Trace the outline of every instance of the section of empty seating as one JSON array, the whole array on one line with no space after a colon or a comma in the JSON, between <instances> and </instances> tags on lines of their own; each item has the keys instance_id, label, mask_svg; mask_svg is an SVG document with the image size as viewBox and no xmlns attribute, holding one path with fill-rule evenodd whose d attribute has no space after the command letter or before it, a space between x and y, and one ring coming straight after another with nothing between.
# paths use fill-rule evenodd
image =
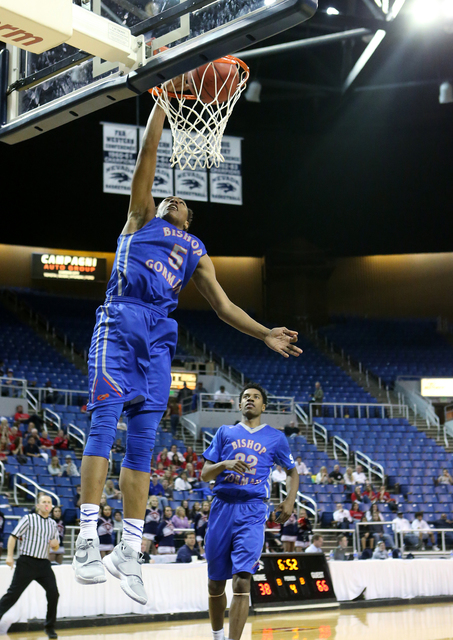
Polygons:
<instances>
[{"instance_id":1,"label":"section of empty seating","mask_svg":"<svg viewBox=\"0 0 453 640\"><path fill-rule=\"evenodd\" d=\"M224 358L226 363L243 372L246 378L259 382L273 394L285 396L294 396L297 402L306 403L311 399L316 381L320 382L324 391L324 402L355 402L368 403L376 401L350 378L346 373L336 366L304 337L300 337L298 344L304 351L303 357L285 359L280 355L271 351L261 342L237 331L219 320L213 312L193 311L176 311L175 318L210 349Z\"/></svg>"},{"instance_id":2,"label":"section of empty seating","mask_svg":"<svg viewBox=\"0 0 453 640\"><path fill-rule=\"evenodd\" d=\"M320 335L326 337L369 370L379 377L387 384L392 384L399 375L407 375L441 377L453 375L453 348L437 330L437 320L425 319L370 319L339 317L334 320L334 324L319 330Z\"/></svg>"},{"instance_id":3,"label":"section of empty seating","mask_svg":"<svg viewBox=\"0 0 453 640\"><path fill-rule=\"evenodd\" d=\"M82 389L87 387L87 378L71 363L40 337L28 326L21 322L10 312L0 305L0 357L4 362L5 372L11 368L14 378L23 378L29 381L36 381L36 387L44 387L49 379L53 388L70 389Z\"/></svg>"},{"instance_id":4,"label":"section of empty seating","mask_svg":"<svg viewBox=\"0 0 453 640\"><path fill-rule=\"evenodd\" d=\"M426 520L431 521L437 519L436 515L446 510L446 502L450 511L453 494L453 486L447 485L435 486L435 482L444 467L451 468L452 455L425 434L419 431L402 418L374 419L350 419L318 418L315 420L326 428L330 437L337 435L347 442L353 451L360 451L383 466L390 486L399 485L401 493L407 497L408 502L403 505L403 511L413 513L419 510L424 511Z\"/></svg>"}]
</instances>

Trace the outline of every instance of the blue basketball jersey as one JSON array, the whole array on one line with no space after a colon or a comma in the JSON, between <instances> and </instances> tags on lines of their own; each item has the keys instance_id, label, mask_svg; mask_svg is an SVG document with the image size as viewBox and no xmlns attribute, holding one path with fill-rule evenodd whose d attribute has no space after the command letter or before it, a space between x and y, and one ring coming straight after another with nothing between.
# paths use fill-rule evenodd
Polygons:
<instances>
[{"instance_id":1,"label":"blue basketball jersey","mask_svg":"<svg viewBox=\"0 0 453 640\"><path fill-rule=\"evenodd\" d=\"M249 464L251 468L244 476L232 471L225 471L218 475L215 482L213 493L220 498L242 501L260 499L265 500L270 498L271 486L271 474L272 468L276 463L287 469L292 469L295 465L286 437L283 433L265 424L253 429L242 423L232 426L224 425L219 428L213 440L202 456L213 463L233 459L238 459Z\"/></svg>"},{"instance_id":2,"label":"blue basketball jersey","mask_svg":"<svg viewBox=\"0 0 453 640\"><path fill-rule=\"evenodd\" d=\"M180 291L186 286L198 264L199 260L206 252L203 243L193 235L181 230L160 218L156 217L133 234L123 234L119 237L116 255L106 294L106 303L117 297L133 298L155 305L168 314L176 308Z\"/></svg>"}]
</instances>

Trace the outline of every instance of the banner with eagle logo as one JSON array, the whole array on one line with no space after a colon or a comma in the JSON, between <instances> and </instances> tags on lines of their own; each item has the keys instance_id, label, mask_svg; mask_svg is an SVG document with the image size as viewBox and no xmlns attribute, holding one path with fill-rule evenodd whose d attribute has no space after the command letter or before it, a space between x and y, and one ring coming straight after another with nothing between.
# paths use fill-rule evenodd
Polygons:
<instances>
[{"instance_id":1,"label":"banner with eagle logo","mask_svg":"<svg viewBox=\"0 0 453 640\"><path fill-rule=\"evenodd\" d=\"M210 202L237 205L242 205L242 182L241 167L242 163L241 150L241 144L242 138L230 136L224 136L222 142L222 154L226 160L217 168L213 167L210 171Z\"/></svg>"},{"instance_id":2,"label":"banner with eagle logo","mask_svg":"<svg viewBox=\"0 0 453 640\"><path fill-rule=\"evenodd\" d=\"M130 195L131 186L133 173L137 158L137 127L117 124L103 123L103 154L104 158L103 171L103 192Z\"/></svg>"}]
</instances>

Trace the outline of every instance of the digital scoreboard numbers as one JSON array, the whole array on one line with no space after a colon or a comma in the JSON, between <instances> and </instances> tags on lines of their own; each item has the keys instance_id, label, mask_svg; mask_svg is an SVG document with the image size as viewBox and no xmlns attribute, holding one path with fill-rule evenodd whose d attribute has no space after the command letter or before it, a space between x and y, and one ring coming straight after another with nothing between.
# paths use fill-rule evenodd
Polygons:
<instances>
[{"instance_id":1,"label":"digital scoreboard numbers","mask_svg":"<svg viewBox=\"0 0 453 640\"><path fill-rule=\"evenodd\" d=\"M292 554L265 554L261 556L257 573L252 576L251 593L252 603L256 611L287 609L302 609L321 606L334 607L338 606L326 560L324 554L315 554L296 553Z\"/></svg>"}]
</instances>

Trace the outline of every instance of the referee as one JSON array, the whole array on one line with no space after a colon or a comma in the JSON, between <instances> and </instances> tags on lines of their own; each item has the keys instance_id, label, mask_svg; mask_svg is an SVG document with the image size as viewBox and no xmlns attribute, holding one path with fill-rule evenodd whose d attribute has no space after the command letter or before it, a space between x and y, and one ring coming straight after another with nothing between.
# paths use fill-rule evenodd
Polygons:
<instances>
[{"instance_id":1,"label":"referee","mask_svg":"<svg viewBox=\"0 0 453 640\"><path fill-rule=\"evenodd\" d=\"M57 638L55 627L57 607L59 596L55 576L48 558L49 546L53 549L58 549L60 545L57 523L49 517L52 507L52 501L49 496L42 494L38 498L35 513L24 516L18 523L8 540L6 564L12 569L14 565L13 556L17 538L20 540L20 553L12 581L6 593L0 600L0 632L7 633L2 622L2 616L14 605L31 582L35 580L45 589L48 604L45 631L49 638Z\"/></svg>"}]
</instances>

